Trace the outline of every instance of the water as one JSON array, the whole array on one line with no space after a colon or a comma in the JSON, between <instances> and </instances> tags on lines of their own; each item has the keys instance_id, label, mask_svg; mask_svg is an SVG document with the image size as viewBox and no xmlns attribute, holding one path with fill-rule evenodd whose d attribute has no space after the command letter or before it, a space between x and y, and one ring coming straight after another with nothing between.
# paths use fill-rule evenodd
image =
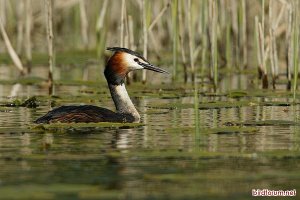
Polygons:
<instances>
[{"instance_id":1,"label":"water","mask_svg":"<svg viewBox=\"0 0 300 200\"><path fill-rule=\"evenodd\" d=\"M281 121L299 122L299 105L291 106L265 106L256 103L266 101L287 102L291 100L281 97L247 97L239 99L217 96L205 95L208 90L203 87L199 98L201 102L228 102L251 101L252 103L238 107L231 106L199 110L199 120L200 130L195 131L195 117L193 91L165 83L162 92L157 81L163 78L155 75L157 79L153 78L151 86L141 86L136 84L127 87L142 117L143 126L137 127L106 128L71 130L69 129L63 132L47 131L38 131L30 129L33 120L50 110L50 100L47 96L47 88L34 85L18 85L0 84L1 102L11 102L14 98L6 97L17 95L20 99L38 95L40 106L35 109L19 107L1 107L0 118L0 199L200 199L251 199L251 189L291 190L300 188L300 157L299 146L300 136L299 126L285 125ZM57 105L87 103L114 109L105 83L100 81L99 86L80 86L60 85L55 87L55 93L58 98L53 100ZM96 69L93 65L84 70L63 68L57 75L62 80L102 80L101 73L93 73ZM274 119L272 124L265 126L254 126L255 131L227 132L219 131L210 134L207 130L216 130L221 127L227 129L227 122L262 122ZM247 77L232 79L228 77L222 84L227 84L230 89L247 89ZM16 76L11 69L1 66L1 79L13 80ZM46 77L47 71L37 67L33 69L33 74ZM242 80L239 88L235 86ZM226 92L226 87L219 92Z\"/></svg>"}]
</instances>

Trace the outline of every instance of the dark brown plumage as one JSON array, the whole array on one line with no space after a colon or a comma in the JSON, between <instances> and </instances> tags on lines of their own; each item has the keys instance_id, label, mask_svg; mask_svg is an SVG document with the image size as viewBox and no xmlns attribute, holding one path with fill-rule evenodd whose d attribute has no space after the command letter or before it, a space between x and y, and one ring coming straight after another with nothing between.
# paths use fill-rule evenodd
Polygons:
<instances>
[{"instance_id":1,"label":"dark brown plumage","mask_svg":"<svg viewBox=\"0 0 300 200\"><path fill-rule=\"evenodd\" d=\"M128 115L116 113L112 111L105 108L103 108L91 105L84 105L80 106L62 106L53 110L48 112L47 114L40 118L35 121L35 123L54 123L58 122L65 123L72 123L72 122L76 123L85 122L83 123L98 122L133 122L133 118L132 120Z\"/></svg>"}]
</instances>

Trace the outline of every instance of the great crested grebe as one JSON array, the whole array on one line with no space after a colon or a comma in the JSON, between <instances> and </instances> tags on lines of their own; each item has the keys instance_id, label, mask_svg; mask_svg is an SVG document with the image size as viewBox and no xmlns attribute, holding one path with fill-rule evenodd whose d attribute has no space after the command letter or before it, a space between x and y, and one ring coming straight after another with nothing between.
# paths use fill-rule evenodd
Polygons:
<instances>
[{"instance_id":1,"label":"great crested grebe","mask_svg":"<svg viewBox=\"0 0 300 200\"><path fill-rule=\"evenodd\" d=\"M125 87L124 80L127 74L133 70L146 69L161 73L168 73L168 72L151 64L141 55L127 48L114 47L110 47L106 49L115 52L109 59L104 70L104 74L107 81L110 92L116 108L116 112L103 108L91 105L63 106L56 108L36 120L35 123L56 123L54 122L69 123L73 122L77 123L82 122L86 123L91 122L140 122L140 116L129 96Z\"/></svg>"}]
</instances>

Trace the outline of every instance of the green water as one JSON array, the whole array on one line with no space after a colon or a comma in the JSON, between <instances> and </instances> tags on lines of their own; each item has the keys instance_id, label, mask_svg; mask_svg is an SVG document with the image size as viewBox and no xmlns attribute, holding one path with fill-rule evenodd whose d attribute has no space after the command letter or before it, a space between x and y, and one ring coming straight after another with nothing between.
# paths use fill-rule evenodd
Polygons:
<instances>
[{"instance_id":1,"label":"green water","mask_svg":"<svg viewBox=\"0 0 300 200\"><path fill-rule=\"evenodd\" d=\"M298 189L300 185L300 154L299 147L300 137L299 104L292 104L292 95L284 90L272 91L252 90L248 80L254 77L242 76L226 77L222 80L217 94L213 92L211 86L205 83L199 85L199 130L195 129L194 93L191 85L169 84L169 78L159 74L149 73L151 85L132 84L127 88L142 117L142 124L134 127L112 125L84 127L68 127L36 129L32 123L36 118L44 114L50 109L50 105L89 104L115 109L114 108L100 70L95 65L83 68L61 67L55 76L60 80L55 87L55 96L49 98L47 89L39 79L27 80L21 84L12 84L19 82L15 71L6 66L1 66L0 102L4 105L17 99L7 97L11 95L16 96L21 102L29 97L36 96L39 107L35 108L1 106L0 114L0 199L201 199L251 199L251 189L287 190ZM33 67L33 77L47 77L47 70L42 67Z\"/></svg>"}]
</instances>

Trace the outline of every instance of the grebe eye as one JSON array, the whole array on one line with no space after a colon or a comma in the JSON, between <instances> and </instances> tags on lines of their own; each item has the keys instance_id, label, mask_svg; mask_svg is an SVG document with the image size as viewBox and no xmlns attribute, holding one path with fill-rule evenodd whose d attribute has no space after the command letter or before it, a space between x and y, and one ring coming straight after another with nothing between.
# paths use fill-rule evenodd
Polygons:
<instances>
[{"instance_id":1,"label":"grebe eye","mask_svg":"<svg viewBox=\"0 0 300 200\"><path fill-rule=\"evenodd\" d=\"M136 62L139 62L139 59L138 58L134 58L135 63Z\"/></svg>"}]
</instances>

